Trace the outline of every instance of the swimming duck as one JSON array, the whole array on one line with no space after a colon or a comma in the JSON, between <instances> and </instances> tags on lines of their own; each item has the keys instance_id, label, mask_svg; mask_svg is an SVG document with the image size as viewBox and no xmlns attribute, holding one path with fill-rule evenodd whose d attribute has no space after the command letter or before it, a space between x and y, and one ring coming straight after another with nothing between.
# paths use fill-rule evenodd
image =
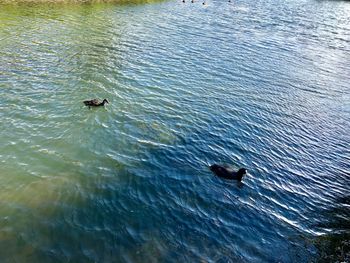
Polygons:
<instances>
[{"instance_id":1,"label":"swimming duck","mask_svg":"<svg viewBox=\"0 0 350 263\"><path fill-rule=\"evenodd\" d=\"M108 103L110 102L106 99L105 98L102 102L97 99L92 99L94 100L87 100L82 102L86 105L84 106L89 106L89 108L92 107L104 106L106 102L107 103Z\"/></svg>"},{"instance_id":2,"label":"swimming duck","mask_svg":"<svg viewBox=\"0 0 350 263\"><path fill-rule=\"evenodd\" d=\"M244 175L245 175L247 170L245 168L241 168L236 172L233 171L225 167L221 166L217 164L214 164L210 166L210 170L216 175L223 178L228 179L241 181L243 176Z\"/></svg>"}]
</instances>

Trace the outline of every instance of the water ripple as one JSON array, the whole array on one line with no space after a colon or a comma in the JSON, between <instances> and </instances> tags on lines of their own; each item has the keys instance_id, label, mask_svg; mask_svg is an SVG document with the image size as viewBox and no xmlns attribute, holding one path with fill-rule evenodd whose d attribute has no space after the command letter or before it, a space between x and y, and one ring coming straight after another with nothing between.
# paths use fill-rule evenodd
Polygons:
<instances>
[{"instance_id":1,"label":"water ripple","mask_svg":"<svg viewBox=\"0 0 350 263\"><path fill-rule=\"evenodd\" d=\"M171 1L157 4L119 6L109 5L4 7L0 11L0 116L1 120L0 139L0 257L6 261L45 262L56 261L93 262L197 261L216 262L310 262L318 258L313 245L307 240L329 231L319 226L328 218L321 212L333 206L336 199L350 190L348 184L350 154L348 147L350 140L349 80L350 42L349 6L347 2L267 1L233 2L209 1L204 8L200 1L184 3ZM235 168L246 166L249 172L240 185L215 178L207 167L214 162L227 164ZM104 108L90 109L83 106L82 101L94 97L107 98L111 103Z\"/></svg>"}]
</instances>

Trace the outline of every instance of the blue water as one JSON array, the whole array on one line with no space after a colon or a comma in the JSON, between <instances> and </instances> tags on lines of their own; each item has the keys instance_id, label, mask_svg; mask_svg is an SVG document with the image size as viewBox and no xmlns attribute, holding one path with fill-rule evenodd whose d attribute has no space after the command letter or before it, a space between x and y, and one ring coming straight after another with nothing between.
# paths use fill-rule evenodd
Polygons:
<instances>
[{"instance_id":1,"label":"blue water","mask_svg":"<svg viewBox=\"0 0 350 263\"><path fill-rule=\"evenodd\" d=\"M345 1L282 0L252 1L212 1L191 3L187 0L133 5L68 5L0 6L0 262L309 262L317 260L320 253L313 241L320 236L334 231L326 226L329 214L325 213L340 197L349 195L350 153L350 3ZM247 167L248 173L241 185L214 177L207 166L214 163L228 164L234 168ZM111 102L104 108L87 110L82 103L83 99L106 98Z\"/></svg>"}]
</instances>

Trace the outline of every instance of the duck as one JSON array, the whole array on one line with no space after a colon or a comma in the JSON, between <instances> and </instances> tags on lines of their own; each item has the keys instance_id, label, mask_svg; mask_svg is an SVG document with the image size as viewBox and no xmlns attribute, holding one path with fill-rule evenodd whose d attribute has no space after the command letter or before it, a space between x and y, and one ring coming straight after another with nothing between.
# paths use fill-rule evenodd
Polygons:
<instances>
[{"instance_id":1,"label":"duck","mask_svg":"<svg viewBox=\"0 0 350 263\"><path fill-rule=\"evenodd\" d=\"M232 180L236 180L240 182L247 171L245 168L240 168L237 172L233 171L230 169L223 166L216 164L214 164L210 166L210 170L217 176L223 178Z\"/></svg>"},{"instance_id":2,"label":"duck","mask_svg":"<svg viewBox=\"0 0 350 263\"><path fill-rule=\"evenodd\" d=\"M108 103L110 102L106 99L105 98L102 102L97 99L92 99L94 100L86 100L82 102L86 105L84 106L89 106L89 108L92 107L104 106L106 104L104 103Z\"/></svg>"}]
</instances>

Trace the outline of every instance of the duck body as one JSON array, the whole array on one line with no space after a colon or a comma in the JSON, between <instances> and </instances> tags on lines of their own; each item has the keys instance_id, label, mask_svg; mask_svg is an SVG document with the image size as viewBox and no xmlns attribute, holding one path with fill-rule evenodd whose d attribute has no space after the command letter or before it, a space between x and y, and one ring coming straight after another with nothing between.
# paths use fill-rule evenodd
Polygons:
<instances>
[{"instance_id":1,"label":"duck body","mask_svg":"<svg viewBox=\"0 0 350 263\"><path fill-rule=\"evenodd\" d=\"M214 164L210 166L210 170L217 176L222 178L227 179L241 181L244 174L246 174L246 169L244 168L239 169L237 172L231 170L227 168L217 164Z\"/></svg>"},{"instance_id":2,"label":"duck body","mask_svg":"<svg viewBox=\"0 0 350 263\"><path fill-rule=\"evenodd\" d=\"M84 106L95 107L103 106L106 104L104 103L109 103L107 99L105 99L102 101L101 101L97 99L92 99L94 100L86 100L82 102L86 105Z\"/></svg>"}]
</instances>

